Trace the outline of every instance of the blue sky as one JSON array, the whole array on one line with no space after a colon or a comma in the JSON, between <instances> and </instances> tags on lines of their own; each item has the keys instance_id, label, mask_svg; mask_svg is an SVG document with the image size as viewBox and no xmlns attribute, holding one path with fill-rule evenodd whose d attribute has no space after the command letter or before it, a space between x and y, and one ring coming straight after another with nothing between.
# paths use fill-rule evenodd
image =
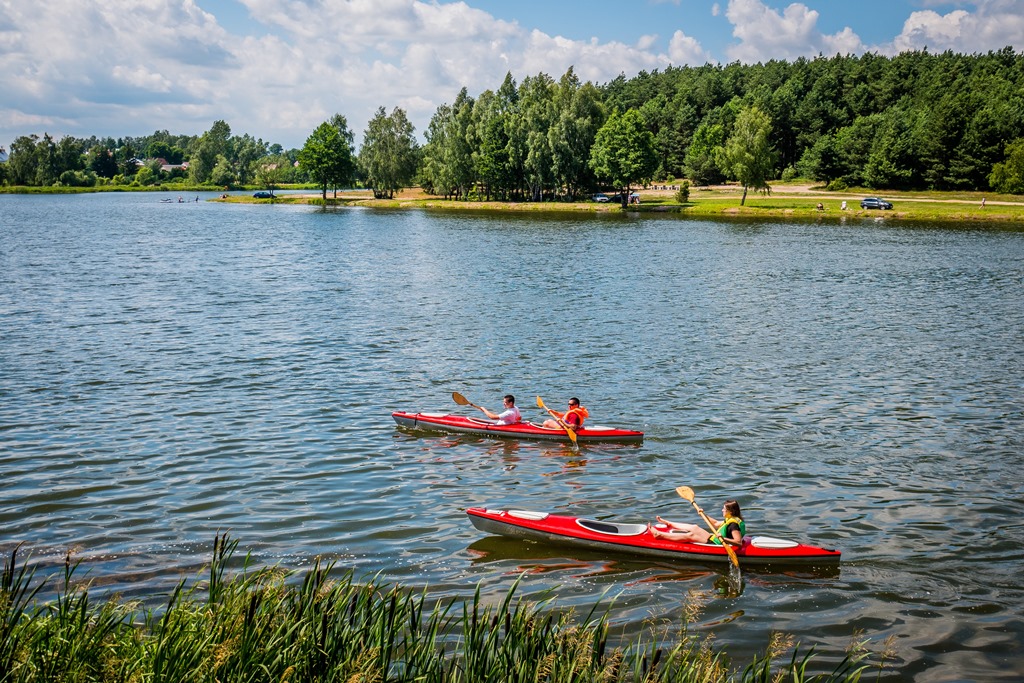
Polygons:
<instances>
[{"instance_id":1,"label":"blue sky","mask_svg":"<svg viewBox=\"0 0 1024 683\"><path fill-rule=\"evenodd\" d=\"M1024 52L1024 0L804 0L798 3L773 0L461 0L106 0L99 2L76 0L0 0L0 144L5 149L20 134L141 136L163 129L178 134L200 134L221 118L238 134L246 133L286 147L300 147L312 129L338 112L346 116L358 140L377 107L404 108L420 136L438 106L453 101L462 86L472 95L498 87L508 71L517 80L542 72L558 79L571 65L580 78L602 84L619 75L676 66L873 52L890 56L911 49L973 53L1009 47Z\"/></svg>"}]
</instances>

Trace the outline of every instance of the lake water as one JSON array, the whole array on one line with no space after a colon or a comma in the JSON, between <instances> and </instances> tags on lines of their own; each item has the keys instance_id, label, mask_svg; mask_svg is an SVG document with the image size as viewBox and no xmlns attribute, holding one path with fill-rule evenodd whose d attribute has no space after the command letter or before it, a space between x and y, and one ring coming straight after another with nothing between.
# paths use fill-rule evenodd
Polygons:
<instances>
[{"instance_id":1,"label":"lake water","mask_svg":"<svg viewBox=\"0 0 1024 683\"><path fill-rule=\"evenodd\" d=\"M1024 228L906 225L885 221L705 221L666 216L519 215L232 205L211 202L161 203L158 194L54 196L0 196L0 552L25 541L35 560L52 567L73 547L95 582L134 595L164 591L208 561L215 533L227 530L259 562L303 569L319 554L361 574L451 595L502 595L520 575L526 596L553 595L584 612L602 594L614 599L615 632L629 636L651 621L677 630L690 591L708 595L695 629L715 634L740 666L778 629L817 649L820 666L836 661L858 632L877 650L892 635L897 658L883 680L1012 681L1024 676L1024 524ZM844 551L842 567L835 573L745 571L742 592L722 591L725 567L658 562L488 537L467 522L466 506L514 507L632 521L696 519L674 488L689 485L710 512L729 496L739 498L751 533L798 538ZM595 423L644 429L643 445L585 445L578 454L561 445L407 433L395 427L392 410L469 411L451 402L453 390L495 410L505 392L515 393L526 418L540 420L534 397L560 408L571 394L582 398Z\"/></svg>"}]
</instances>

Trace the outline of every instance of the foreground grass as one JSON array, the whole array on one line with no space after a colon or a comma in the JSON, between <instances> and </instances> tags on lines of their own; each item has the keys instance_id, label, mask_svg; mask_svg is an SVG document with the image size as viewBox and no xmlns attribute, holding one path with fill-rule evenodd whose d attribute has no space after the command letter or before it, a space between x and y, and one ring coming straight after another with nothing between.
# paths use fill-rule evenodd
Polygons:
<instances>
[{"instance_id":1,"label":"foreground grass","mask_svg":"<svg viewBox=\"0 0 1024 683\"><path fill-rule=\"evenodd\" d=\"M206 582L180 583L163 608L155 612L113 597L98 603L90 597L88 585L75 581L76 563L67 557L62 584L53 602L36 602L47 581L35 582L32 569L17 564L17 550L13 551L0 581L0 683L71 681L275 682L291 681L484 683L489 681L680 682L858 681L868 666L862 645L825 673L813 676L811 652L777 661L792 645L785 637L773 637L765 656L758 656L742 670L731 671L725 654L713 648L713 635L698 639L682 623L675 632L650 630L644 637L618 647L610 645L608 616L592 613L579 620L549 602L531 604L515 597L515 585L498 605L486 605L478 590L471 601L439 600L428 607L429 596L375 583L356 583L350 574L331 579L332 566L319 563L303 574L245 567L239 575L226 576L225 567L235 549L235 543L218 536Z\"/></svg>"}]
</instances>

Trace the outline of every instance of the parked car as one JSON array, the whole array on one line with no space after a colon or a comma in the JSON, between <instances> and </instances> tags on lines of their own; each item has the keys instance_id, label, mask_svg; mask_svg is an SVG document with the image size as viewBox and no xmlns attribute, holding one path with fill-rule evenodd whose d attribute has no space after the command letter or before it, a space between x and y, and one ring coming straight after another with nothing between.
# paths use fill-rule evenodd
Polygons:
<instances>
[{"instance_id":1,"label":"parked car","mask_svg":"<svg viewBox=\"0 0 1024 683\"><path fill-rule=\"evenodd\" d=\"M603 203L609 202L608 196L602 193L598 193L593 196L593 201Z\"/></svg>"},{"instance_id":2,"label":"parked car","mask_svg":"<svg viewBox=\"0 0 1024 683\"><path fill-rule=\"evenodd\" d=\"M893 204L877 197L867 197L860 202L861 209L874 209L889 210L893 209Z\"/></svg>"},{"instance_id":3,"label":"parked car","mask_svg":"<svg viewBox=\"0 0 1024 683\"><path fill-rule=\"evenodd\" d=\"M270 192L262 191L258 191L253 194L253 198L264 199L270 199L274 197Z\"/></svg>"}]
</instances>

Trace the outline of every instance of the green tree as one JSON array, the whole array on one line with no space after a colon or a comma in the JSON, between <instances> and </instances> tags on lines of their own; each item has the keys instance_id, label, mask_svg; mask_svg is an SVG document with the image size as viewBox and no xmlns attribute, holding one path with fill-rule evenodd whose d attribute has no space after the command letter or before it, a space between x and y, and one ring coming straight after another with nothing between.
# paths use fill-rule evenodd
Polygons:
<instances>
[{"instance_id":1,"label":"green tree","mask_svg":"<svg viewBox=\"0 0 1024 683\"><path fill-rule=\"evenodd\" d=\"M61 170L58 165L57 147L53 139L47 132L36 145L36 171L35 184L41 186L49 186L55 184L58 180Z\"/></svg>"},{"instance_id":2,"label":"green tree","mask_svg":"<svg viewBox=\"0 0 1024 683\"><path fill-rule=\"evenodd\" d=\"M227 158L223 155L218 155L216 161L214 168L210 175L210 181L215 185L221 187L226 187L232 184L236 177L235 171Z\"/></svg>"},{"instance_id":3,"label":"green tree","mask_svg":"<svg viewBox=\"0 0 1024 683\"><path fill-rule=\"evenodd\" d=\"M716 150L722 146L725 140L724 127L718 123L704 122L697 127L686 153L684 163L684 175L698 185L708 185L720 182L724 177L716 159Z\"/></svg>"},{"instance_id":4,"label":"green tree","mask_svg":"<svg viewBox=\"0 0 1024 683\"><path fill-rule=\"evenodd\" d=\"M328 187L346 185L353 175L354 167L350 146L338 127L327 121L318 126L308 138L298 156L299 165L309 177L321 187L322 198L325 202Z\"/></svg>"},{"instance_id":5,"label":"green tree","mask_svg":"<svg viewBox=\"0 0 1024 683\"><path fill-rule=\"evenodd\" d=\"M988 180L992 188L998 192L1013 194L1024 194L1024 138L1018 138L1006 146L1006 152L1004 161L994 164Z\"/></svg>"},{"instance_id":6,"label":"green tree","mask_svg":"<svg viewBox=\"0 0 1024 683\"><path fill-rule=\"evenodd\" d=\"M229 157L229 150L230 128L227 123L222 120L216 120L210 129L199 138L190 157L189 166L189 175L193 182L200 183L205 183L209 181L217 162L217 157L221 155Z\"/></svg>"},{"instance_id":7,"label":"green tree","mask_svg":"<svg viewBox=\"0 0 1024 683\"><path fill-rule=\"evenodd\" d=\"M639 110L631 109L622 114L614 111L597 133L590 155L590 165L599 179L605 180L619 189L623 209L627 207L633 184L642 183L650 179L657 166L658 160L655 154L653 136L647 127Z\"/></svg>"},{"instance_id":8,"label":"green tree","mask_svg":"<svg viewBox=\"0 0 1024 683\"><path fill-rule=\"evenodd\" d=\"M235 180L241 184L248 184L252 178L254 171L254 163L267 154L267 145L260 139L256 139L247 134L243 135L232 137L229 146L231 157L227 157L232 174L231 180L227 183L221 183L214 180L215 184L226 185Z\"/></svg>"},{"instance_id":9,"label":"green tree","mask_svg":"<svg viewBox=\"0 0 1024 683\"><path fill-rule=\"evenodd\" d=\"M272 195L279 185L286 181L291 167L290 161L285 155L276 155L263 157L254 163L254 174L256 183L262 187L266 188Z\"/></svg>"},{"instance_id":10,"label":"green tree","mask_svg":"<svg viewBox=\"0 0 1024 683\"><path fill-rule=\"evenodd\" d=\"M12 185L29 185L35 183L38 162L37 153L37 143L40 139L34 134L29 136L20 136L14 140L11 146L7 163L9 179Z\"/></svg>"},{"instance_id":11,"label":"green tree","mask_svg":"<svg viewBox=\"0 0 1024 683\"><path fill-rule=\"evenodd\" d=\"M386 114L384 107L380 107L375 115L370 121L363 136L363 143L359 156L359 163L376 198L393 198L394 193L410 185L416 171L417 159L417 147L413 133L415 128L408 120L404 111L396 107L390 116Z\"/></svg>"},{"instance_id":12,"label":"green tree","mask_svg":"<svg viewBox=\"0 0 1024 683\"><path fill-rule=\"evenodd\" d=\"M772 129L769 116L754 105L741 110L736 119L732 133L718 154L719 164L729 175L738 180L744 188L740 206L744 205L749 187L768 194L771 190L768 180L772 174L774 158L769 139L769 135Z\"/></svg>"},{"instance_id":13,"label":"green tree","mask_svg":"<svg viewBox=\"0 0 1024 683\"><path fill-rule=\"evenodd\" d=\"M109 179L118 173L118 169L114 153L108 147L101 145L95 145L89 149L87 156L87 167L98 176Z\"/></svg>"},{"instance_id":14,"label":"green tree","mask_svg":"<svg viewBox=\"0 0 1024 683\"><path fill-rule=\"evenodd\" d=\"M489 200L492 195L504 194L507 188L508 152L509 141L507 133L504 105L499 95L487 89L475 101L473 112L473 161L477 182L483 186L485 198Z\"/></svg>"},{"instance_id":15,"label":"green tree","mask_svg":"<svg viewBox=\"0 0 1024 683\"><path fill-rule=\"evenodd\" d=\"M473 100L468 95L466 88L462 88L454 103L438 107L428 126L425 135L427 142L423 150L421 174L421 181L427 192L457 199L466 197L473 182L473 165L469 134L472 118Z\"/></svg>"},{"instance_id":16,"label":"green tree","mask_svg":"<svg viewBox=\"0 0 1024 683\"><path fill-rule=\"evenodd\" d=\"M589 163L590 151L605 120L605 113L599 92L592 83L581 84L571 67L560 79L556 90L554 120L548 132L548 141L551 152L551 170L555 186L565 190L566 198L571 200L594 184L594 175Z\"/></svg>"},{"instance_id":17,"label":"green tree","mask_svg":"<svg viewBox=\"0 0 1024 683\"><path fill-rule=\"evenodd\" d=\"M549 134L553 118L556 114L553 99L556 88L553 80L545 74L539 74L535 77L527 77L521 82L519 97L519 115L511 122L515 131L510 138L522 144L524 153L523 168L526 186L530 198L534 201L543 201L545 188L553 187L553 160Z\"/></svg>"}]
</instances>

